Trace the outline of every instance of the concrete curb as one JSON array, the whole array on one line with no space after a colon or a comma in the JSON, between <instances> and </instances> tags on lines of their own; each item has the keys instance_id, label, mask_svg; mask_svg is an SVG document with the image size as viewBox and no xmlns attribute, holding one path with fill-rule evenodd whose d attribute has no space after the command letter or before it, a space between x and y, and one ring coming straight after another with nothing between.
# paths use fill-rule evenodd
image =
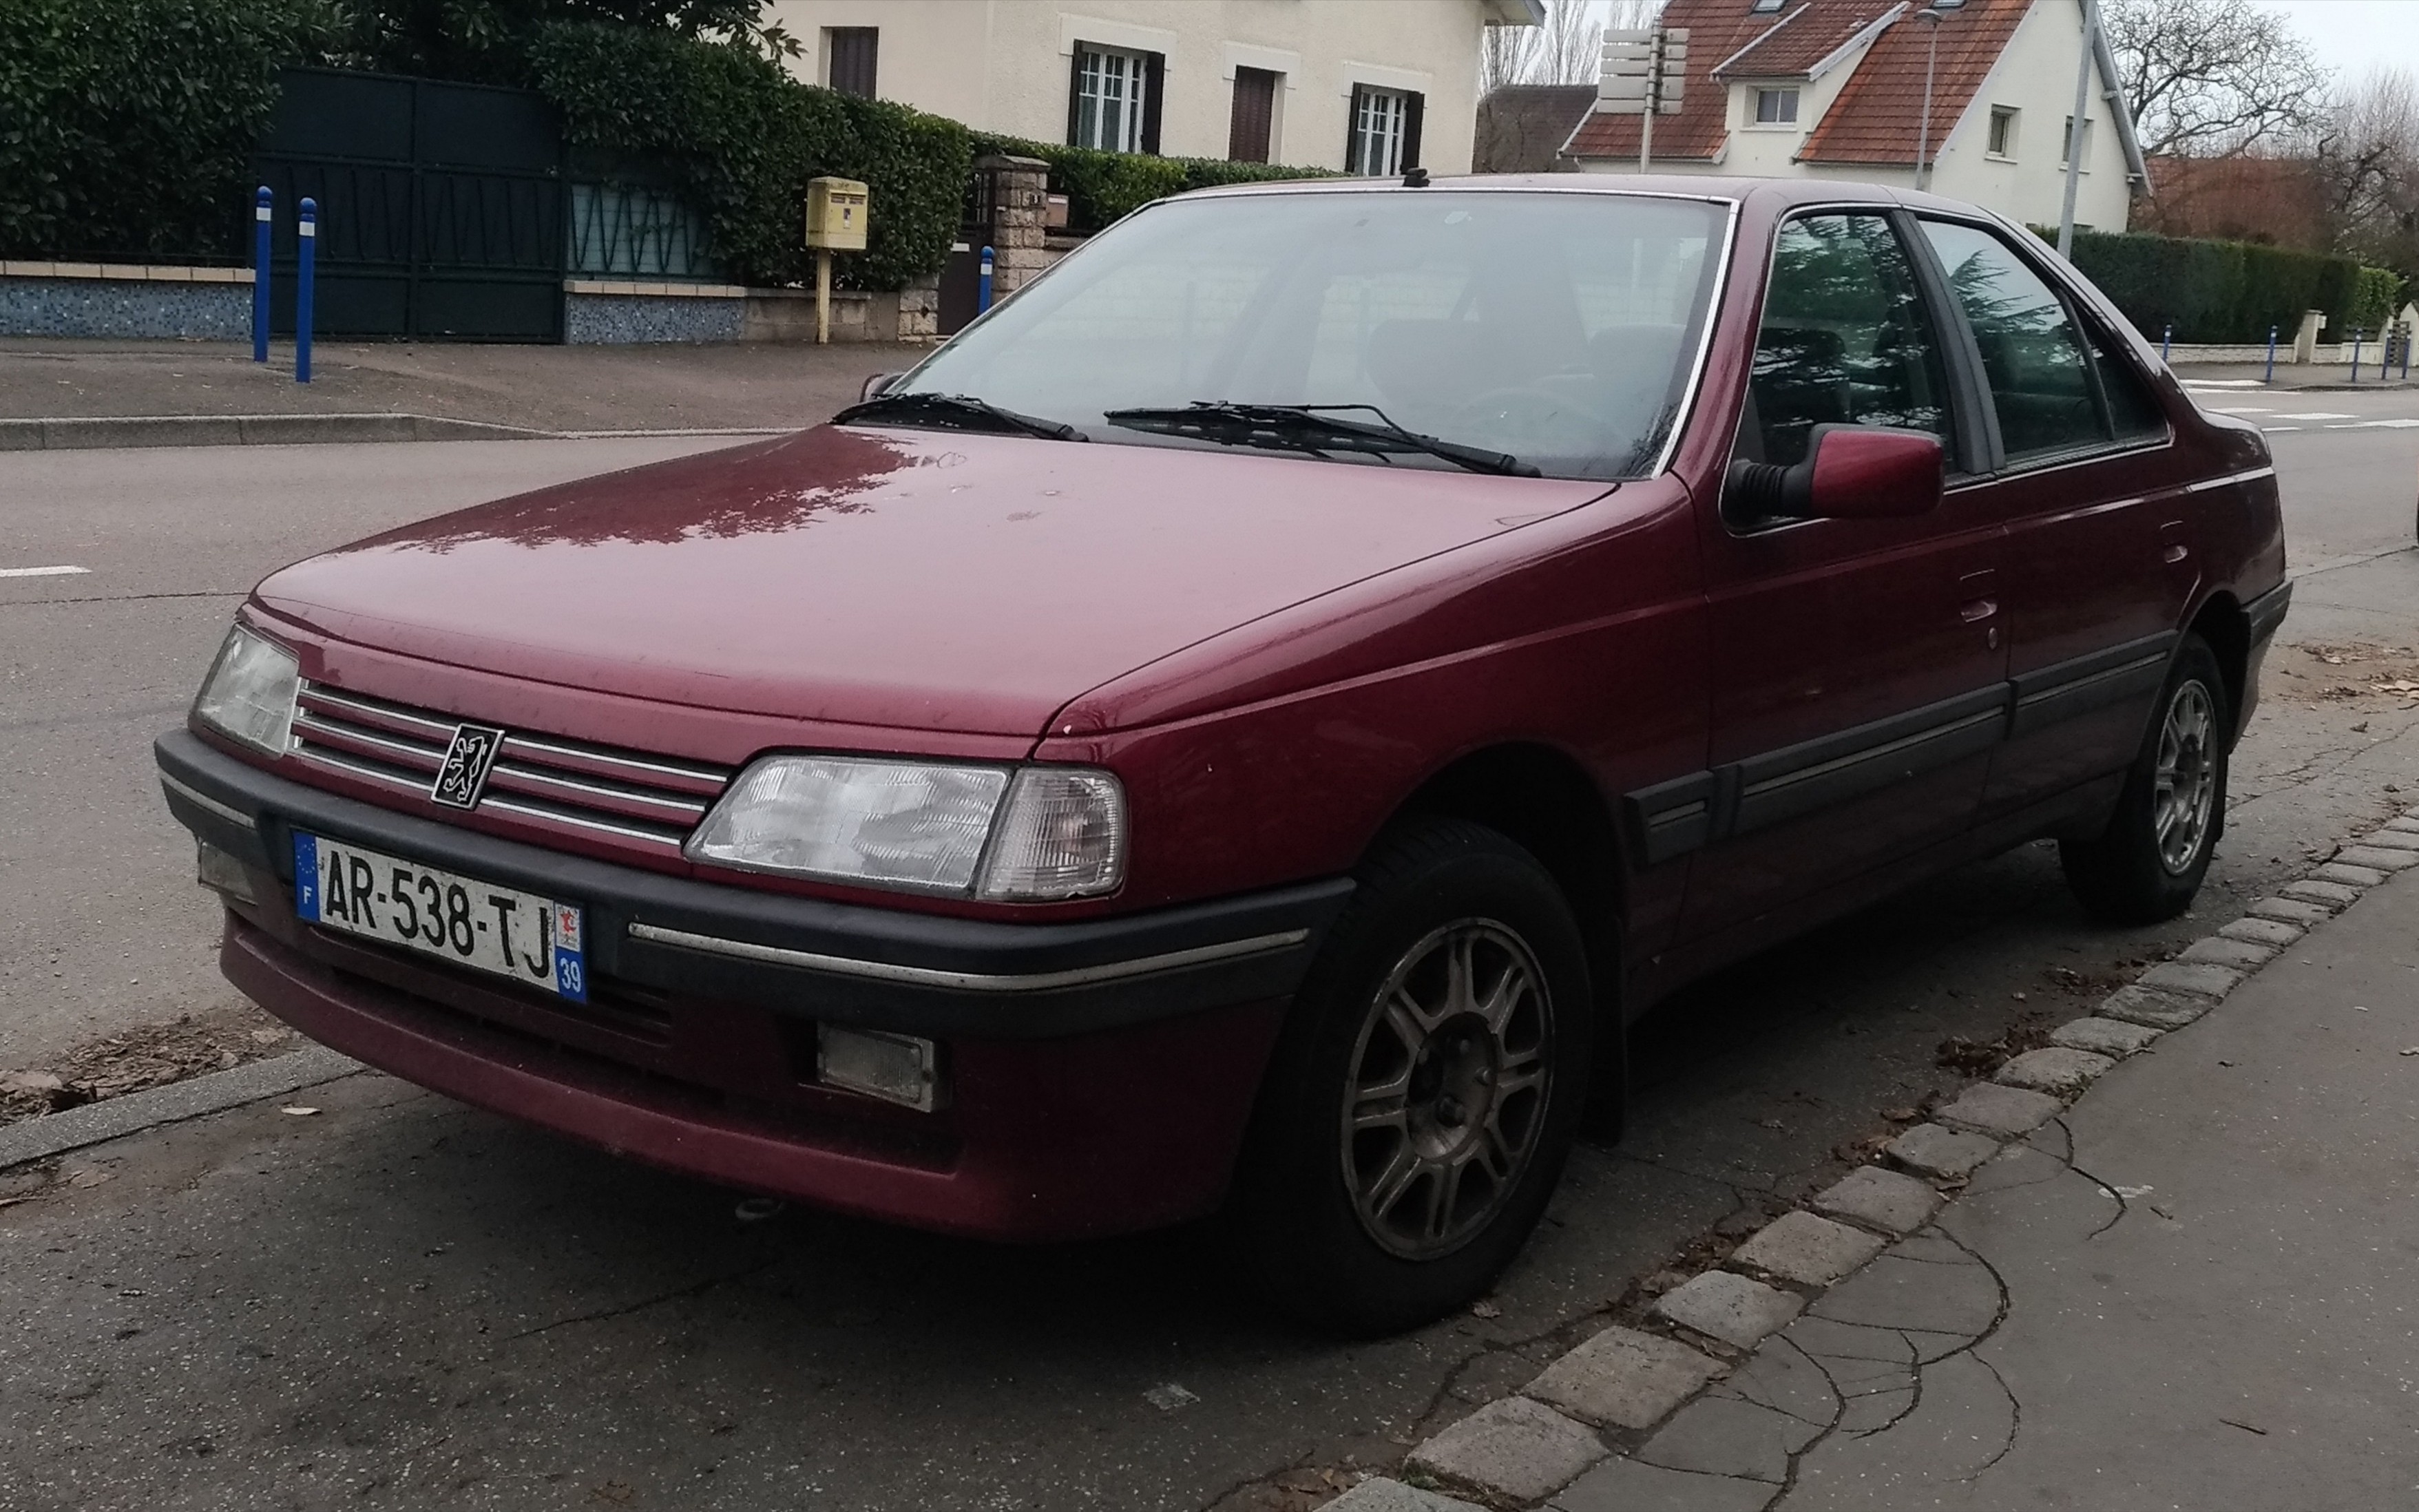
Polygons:
<instances>
[{"instance_id":1,"label":"concrete curb","mask_svg":"<svg viewBox=\"0 0 2419 1512\"><path fill-rule=\"evenodd\" d=\"M365 1069L359 1062L321 1046L310 1048L0 1127L0 1170L174 1123L192 1119L353 1074Z\"/></svg>"},{"instance_id":2,"label":"concrete curb","mask_svg":"<svg viewBox=\"0 0 2419 1512\"><path fill-rule=\"evenodd\" d=\"M0 452L79 449L235 445L349 444L424 440L481 440L777 436L790 433L788 428L764 428L555 431L448 418L399 413L320 414L0 419Z\"/></svg>"},{"instance_id":3,"label":"concrete curb","mask_svg":"<svg viewBox=\"0 0 2419 1512\"><path fill-rule=\"evenodd\" d=\"M2250 904L2244 916L2263 922L2248 933L2233 920L2105 998L2096 1013L2058 1027L2049 1047L2018 1056L1940 1111L1941 1123L1918 1125L1898 1135L1878 1159L1749 1237L1726 1260L1661 1296L1647 1315L1669 1337L1613 1323L1550 1363L1534 1381L1443 1428L1410 1450L1405 1464L1413 1480L1501 1508L1534 1506L1587 1473L1587 1505L1604 1504L1597 1483L1615 1464L1642 1466L1637 1475L1664 1473L1633 1457L1651 1430L1748 1362L1756 1346L1955 1198L1970 1172L2079 1098L2103 1072L2206 1013L2287 947L2387 879L2384 857L2419 867L2419 808L2342 846L2316 873L2329 882L2296 881ZM1390 1500L1402 1483L1376 1476L1363 1486L1372 1508L1425 1504ZM1631 1411L1612 1418L1580 1404L1621 1401Z\"/></svg>"}]
</instances>

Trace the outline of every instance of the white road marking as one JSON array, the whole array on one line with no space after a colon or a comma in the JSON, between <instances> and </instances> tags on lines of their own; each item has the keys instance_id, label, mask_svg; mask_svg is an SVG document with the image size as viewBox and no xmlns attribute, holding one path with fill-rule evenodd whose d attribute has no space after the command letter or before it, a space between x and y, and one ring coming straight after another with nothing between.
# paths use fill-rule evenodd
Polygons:
<instances>
[{"instance_id":1,"label":"white road marking","mask_svg":"<svg viewBox=\"0 0 2419 1512\"><path fill-rule=\"evenodd\" d=\"M2269 434L2297 431L2304 427L2297 425L2271 425L2261 427L2263 433Z\"/></svg>"},{"instance_id":2,"label":"white road marking","mask_svg":"<svg viewBox=\"0 0 2419 1512\"><path fill-rule=\"evenodd\" d=\"M2264 379L2238 379L2219 380L2186 378L2180 380L2186 389L2240 389L2264 387Z\"/></svg>"},{"instance_id":3,"label":"white road marking","mask_svg":"<svg viewBox=\"0 0 2419 1512\"><path fill-rule=\"evenodd\" d=\"M2390 418L2329 424L2324 428L2333 429L2373 428L2419 428L2419 419L2404 418Z\"/></svg>"},{"instance_id":4,"label":"white road marking","mask_svg":"<svg viewBox=\"0 0 2419 1512\"><path fill-rule=\"evenodd\" d=\"M2295 413L2278 413L2273 418L2283 421L2310 422L2344 421L2359 418L2351 413L2317 411Z\"/></svg>"},{"instance_id":5,"label":"white road marking","mask_svg":"<svg viewBox=\"0 0 2419 1512\"><path fill-rule=\"evenodd\" d=\"M0 568L0 579L12 578L31 578L89 574L90 569L82 566L62 564L38 567Z\"/></svg>"},{"instance_id":6,"label":"white road marking","mask_svg":"<svg viewBox=\"0 0 2419 1512\"><path fill-rule=\"evenodd\" d=\"M2273 413L2273 409L2265 407L2224 406L2204 406L2203 408L2212 412L2233 414L2265 414Z\"/></svg>"}]
</instances>

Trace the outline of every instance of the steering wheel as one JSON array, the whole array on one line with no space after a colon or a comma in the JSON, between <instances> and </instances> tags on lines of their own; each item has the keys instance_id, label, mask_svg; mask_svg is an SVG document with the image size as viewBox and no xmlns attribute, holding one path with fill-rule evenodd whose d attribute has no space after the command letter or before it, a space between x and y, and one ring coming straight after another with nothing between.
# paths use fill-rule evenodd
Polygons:
<instances>
[{"instance_id":1,"label":"steering wheel","mask_svg":"<svg viewBox=\"0 0 2419 1512\"><path fill-rule=\"evenodd\" d=\"M1509 385L1483 392L1460 405L1456 410L1453 433L1457 439L1476 433L1487 435L1492 442L1512 443L1550 440L1567 442L1577 428L1600 436L1608 428L1608 416L1543 387L1533 385ZM1506 449L1519 451L1518 444L1509 444Z\"/></svg>"}]
</instances>

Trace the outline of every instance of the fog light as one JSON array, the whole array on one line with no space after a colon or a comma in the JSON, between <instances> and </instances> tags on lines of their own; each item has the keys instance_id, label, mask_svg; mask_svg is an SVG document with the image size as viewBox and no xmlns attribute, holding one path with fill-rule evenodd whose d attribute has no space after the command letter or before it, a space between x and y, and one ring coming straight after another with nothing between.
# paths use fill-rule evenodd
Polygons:
<instances>
[{"instance_id":1,"label":"fog light","mask_svg":"<svg viewBox=\"0 0 2419 1512\"><path fill-rule=\"evenodd\" d=\"M819 1025L816 1078L824 1085L869 1095L930 1113L937 1102L936 1045L930 1040L884 1032Z\"/></svg>"},{"instance_id":2,"label":"fog light","mask_svg":"<svg viewBox=\"0 0 2419 1512\"><path fill-rule=\"evenodd\" d=\"M259 901L253 888L248 872L237 856L206 841L198 841L197 846L197 882L217 890L237 901L256 904Z\"/></svg>"}]
</instances>

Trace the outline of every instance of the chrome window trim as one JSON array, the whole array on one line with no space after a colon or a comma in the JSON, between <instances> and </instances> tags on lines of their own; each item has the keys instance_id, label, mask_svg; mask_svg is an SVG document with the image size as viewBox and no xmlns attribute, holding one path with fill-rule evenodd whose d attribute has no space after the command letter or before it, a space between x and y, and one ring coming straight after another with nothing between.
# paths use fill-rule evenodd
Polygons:
<instances>
[{"instance_id":1,"label":"chrome window trim","mask_svg":"<svg viewBox=\"0 0 2419 1512\"><path fill-rule=\"evenodd\" d=\"M1051 972L1007 974L963 972L864 960L731 939L634 921L627 924L628 936L650 943L775 964L807 968L918 986L989 993L1023 993L1087 985L1276 950L1299 945L1308 938L1308 929L1297 929L1097 965Z\"/></svg>"}]
</instances>

